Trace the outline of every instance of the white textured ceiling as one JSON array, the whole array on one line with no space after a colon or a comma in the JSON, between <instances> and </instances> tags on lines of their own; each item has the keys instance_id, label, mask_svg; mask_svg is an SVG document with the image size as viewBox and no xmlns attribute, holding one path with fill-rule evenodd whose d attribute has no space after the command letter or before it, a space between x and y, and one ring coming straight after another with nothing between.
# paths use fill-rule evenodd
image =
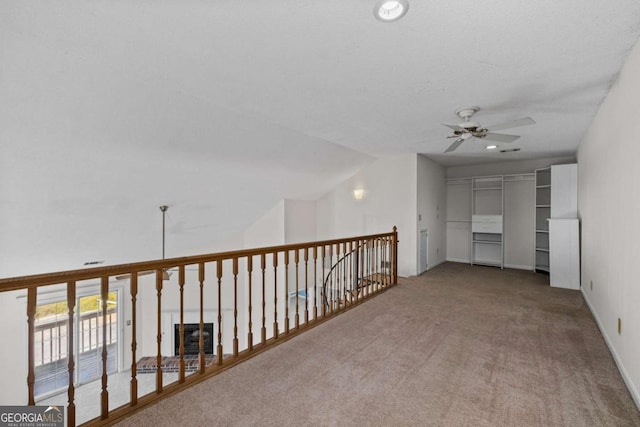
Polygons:
<instances>
[{"instance_id":1,"label":"white textured ceiling","mask_svg":"<svg viewBox=\"0 0 640 427\"><path fill-rule=\"evenodd\" d=\"M412 1L404 19L389 25L372 18L374 0L182 1L56 1L2 0L0 10L0 277L55 269L80 267L85 260L104 259L109 263L158 258L160 205L169 204L168 257L207 251L212 239L240 231L282 198L315 198L378 156L422 152L445 166L573 154L640 33L640 3L636 0L495 1ZM456 123L455 108L478 104L483 109L473 118L484 126L529 115L538 124L504 132L523 136L512 145L522 151L508 154L487 153L482 142L466 142L454 153L442 154L451 141L442 122Z\"/></svg>"}]
</instances>

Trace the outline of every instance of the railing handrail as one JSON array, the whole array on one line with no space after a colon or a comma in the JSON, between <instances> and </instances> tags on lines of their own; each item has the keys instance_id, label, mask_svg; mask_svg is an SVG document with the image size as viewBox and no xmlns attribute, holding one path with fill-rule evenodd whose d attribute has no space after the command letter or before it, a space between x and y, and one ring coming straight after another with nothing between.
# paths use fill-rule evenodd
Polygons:
<instances>
[{"instance_id":1,"label":"railing handrail","mask_svg":"<svg viewBox=\"0 0 640 427\"><path fill-rule=\"evenodd\" d=\"M374 239L394 235L394 232L325 240L239 250L213 253L209 254L154 260L100 267L95 267L41 274L6 278L0 279L0 292L34 288L41 286L60 284L77 281L88 280L106 276L114 276L152 270L163 270L167 268L219 261L228 259L281 252L299 249L344 243L356 240Z\"/></svg>"}]
</instances>

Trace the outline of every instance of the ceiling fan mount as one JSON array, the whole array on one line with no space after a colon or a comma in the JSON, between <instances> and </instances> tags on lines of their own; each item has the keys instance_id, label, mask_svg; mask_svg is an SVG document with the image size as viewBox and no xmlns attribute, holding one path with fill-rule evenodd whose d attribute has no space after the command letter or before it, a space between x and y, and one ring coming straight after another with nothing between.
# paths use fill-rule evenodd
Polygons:
<instances>
[{"instance_id":1,"label":"ceiling fan mount","mask_svg":"<svg viewBox=\"0 0 640 427\"><path fill-rule=\"evenodd\" d=\"M455 110L455 114L457 115L461 118L466 121L467 120L480 110L480 107L476 106L470 106L472 107L467 107Z\"/></svg>"},{"instance_id":2,"label":"ceiling fan mount","mask_svg":"<svg viewBox=\"0 0 640 427\"><path fill-rule=\"evenodd\" d=\"M492 126L483 127L478 123L469 120L474 114L481 110L479 106L471 106L457 109L454 113L464 121L457 124L442 124L453 130L453 134L446 138L457 138L444 152L447 153L456 150L462 142L472 138L485 139L498 142L507 143L511 143L521 136L495 133L493 131L534 124L536 123L532 118L526 117L508 122Z\"/></svg>"}]
</instances>

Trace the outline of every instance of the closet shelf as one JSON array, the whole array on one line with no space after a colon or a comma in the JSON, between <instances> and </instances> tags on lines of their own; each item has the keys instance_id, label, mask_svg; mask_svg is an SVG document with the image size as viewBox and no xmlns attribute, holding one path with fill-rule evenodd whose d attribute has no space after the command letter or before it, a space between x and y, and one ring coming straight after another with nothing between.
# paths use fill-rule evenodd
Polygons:
<instances>
[{"instance_id":1,"label":"closet shelf","mask_svg":"<svg viewBox=\"0 0 640 427\"><path fill-rule=\"evenodd\" d=\"M501 241L483 240L473 240L472 243L487 244L501 245L502 243Z\"/></svg>"}]
</instances>

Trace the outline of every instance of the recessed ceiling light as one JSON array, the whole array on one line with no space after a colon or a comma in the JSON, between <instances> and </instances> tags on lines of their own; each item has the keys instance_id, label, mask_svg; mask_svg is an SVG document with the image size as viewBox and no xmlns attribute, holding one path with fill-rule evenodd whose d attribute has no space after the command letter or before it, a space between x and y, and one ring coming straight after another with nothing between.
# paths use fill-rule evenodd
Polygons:
<instances>
[{"instance_id":1,"label":"recessed ceiling light","mask_svg":"<svg viewBox=\"0 0 640 427\"><path fill-rule=\"evenodd\" d=\"M382 22L392 22L397 20L403 17L406 13L409 7L409 4L407 0L381 0L376 3L373 12L376 19Z\"/></svg>"},{"instance_id":2,"label":"recessed ceiling light","mask_svg":"<svg viewBox=\"0 0 640 427\"><path fill-rule=\"evenodd\" d=\"M499 146L495 145L490 145L486 146L487 151L488 150L492 150L497 148Z\"/></svg>"}]
</instances>

